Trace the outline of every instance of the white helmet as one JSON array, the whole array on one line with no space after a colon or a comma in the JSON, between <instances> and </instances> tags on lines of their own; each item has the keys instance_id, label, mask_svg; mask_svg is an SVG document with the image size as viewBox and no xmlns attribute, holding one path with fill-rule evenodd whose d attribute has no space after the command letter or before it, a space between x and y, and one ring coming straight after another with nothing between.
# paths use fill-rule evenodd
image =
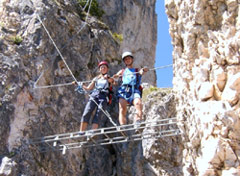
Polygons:
<instances>
[{"instance_id":1,"label":"white helmet","mask_svg":"<svg viewBox=\"0 0 240 176\"><path fill-rule=\"evenodd\" d=\"M123 53L122 55L122 59L123 61L125 57L129 56L133 58L133 54L130 52L127 51Z\"/></svg>"}]
</instances>

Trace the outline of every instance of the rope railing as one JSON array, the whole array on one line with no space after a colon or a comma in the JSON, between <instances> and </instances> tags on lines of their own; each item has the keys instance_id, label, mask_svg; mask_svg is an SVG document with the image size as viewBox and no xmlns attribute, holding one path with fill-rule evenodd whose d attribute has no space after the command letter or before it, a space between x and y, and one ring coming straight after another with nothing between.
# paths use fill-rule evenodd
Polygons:
<instances>
[{"instance_id":1,"label":"rope railing","mask_svg":"<svg viewBox=\"0 0 240 176\"><path fill-rule=\"evenodd\" d=\"M165 68L172 67L172 64L170 64L168 65L161 66L159 67L149 68L149 71L152 71ZM127 75L136 74L141 72L139 71L137 72L132 72L125 75Z\"/></svg>"},{"instance_id":2,"label":"rope railing","mask_svg":"<svg viewBox=\"0 0 240 176\"><path fill-rule=\"evenodd\" d=\"M65 60L63 56L58 48L56 44L49 33L42 21L39 15L37 14L38 19L42 25L51 41L52 41L53 44L60 56L67 68L71 75L75 82L76 81L77 83L77 80L70 69Z\"/></svg>"},{"instance_id":3,"label":"rope railing","mask_svg":"<svg viewBox=\"0 0 240 176\"><path fill-rule=\"evenodd\" d=\"M50 39L52 42L57 51L57 52L60 56L67 68L74 80L74 81L78 82L77 80L70 69L65 60L63 56L58 48L56 44L52 38L46 27L38 14L37 12L37 17L47 34ZM65 48L70 42L74 37L80 33L87 23L87 22L89 15L92 2L92 0L90 0L90 2L86 17L86 21L85 19L84 24L70 40L61 48L61 50ZM72 84L70 83L66 83L53 85L43 86L37 86L37 82L39 81L43 74L43 71L41 75L38 79L34 84L34 88L51 88L55 87L68 86ZM83 8L84 11L87 6L89 2L89 0L87 0L87 1L84 7ZM87 82L91 82L89 81L84 81Z\"/></svg>"},{"instance_id":4,"label":"rope railing","mask_svg":"<svg viewBox=\"0 0 240 176\"><path fill-rule=\"evenodd\" d=\"M41 74L37 81L34 83L34 89L48 88L52 88L57 87L66 86L73 85L72 81L71 83L66 83L53 85L41 86L37 86L38 81L39 81L42 76L42 74ZM171 64L163 66L162 66L149 69L149 71L158 70L156 69L161 69L165 68L170 67L173 65ZM86 80L80 81L77 83L89 83L93 81L93 79L91 80ZM126 75L135 74L140 73L138 72L140 71L136 72L129 73Z\"/></svg>"},{"instance_id":5,"label":"rope railing","mask_svg":"<svg viewBox=\"0 0 240 176\"><path fill-rule=\"evenodd\" d=\"M83 26L79 29L75 35L70 38L67 42L61 49L62 50L67 47L72 40L81 32L86 25L87 23L87 21L89 17L90 9L92 2L92 0L91 0L89 6L86 17L86 21L85 19ZM82 10L85 11L85 9L87 6L89 2L89 0L87 0L85 5Z\"/></svg>"}]
</instances>

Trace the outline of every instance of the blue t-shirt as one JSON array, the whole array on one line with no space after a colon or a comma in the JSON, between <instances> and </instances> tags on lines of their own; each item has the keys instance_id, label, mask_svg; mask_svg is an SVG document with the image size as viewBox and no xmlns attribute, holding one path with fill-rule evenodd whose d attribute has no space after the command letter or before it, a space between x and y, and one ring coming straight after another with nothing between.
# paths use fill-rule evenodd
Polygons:
<instances>
[{"instance_id":1,"label":"blue t-shirt","mask_svg":"<svg viewBox=\"0 0 240 176\"><path fill-rule=\"evenodd\" d=\"M137 84L139 85L141 81L141 75L139 73L135 73L136 71L136 69L134 68L126 68L124 71L123 75L122 76L122 85L137 85ZM138 75L138 79L137 81L137 77Z\"/></svg>"}]
</instances>

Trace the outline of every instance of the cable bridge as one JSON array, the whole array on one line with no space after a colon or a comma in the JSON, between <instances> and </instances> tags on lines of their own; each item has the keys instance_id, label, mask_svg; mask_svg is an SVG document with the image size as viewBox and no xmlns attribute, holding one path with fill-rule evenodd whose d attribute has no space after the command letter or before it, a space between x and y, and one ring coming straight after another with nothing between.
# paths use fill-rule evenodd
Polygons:
<instances>
[{"instance_id":1,"label":"cable bridge","mask_svg":"<svg viewBox=\"0 0 240 176\"><path fill-rule=\"evenodd\" d=\"M169 136L175 136L181 134L177 126L176 118L171 118L145 122L141 123L141 127L137 129L133 124L117 126L112 120L111 116L105 110L101 109L104 113L109 119L114 126L113 127L109 127L86 131L83 135L79 131L70 133L59 134L32 139L29 140L30 145L36 146L40 152L55 151L62 151L63 155L67 150L87 147L105 145L127 142L132 141L138 141L151 138L156 139ZM37 15L38 19L42 25L47 34L67 68L73 79L77 83L79 83L73 74L66 62L64 58L50 34L43 22L38 14ZM73 83L68 83L52 85L42 86L37 86L38 82L44 73L43 71L40 76L34 84L34 89L41 88L50 88L64 86L69 86ZM89 5L85 22L84 24L75 35L78 35L87 23L89 11L91 7L92 0L87 0L83 10ZM164 66L150 69L148 70L151 71L158 69L161 69L172 66L172 64ZM72 37L69 41L63 48L65 48L74 37ZM88 82L92 82L90 81L81 81L81 83ZM143 132L141 132L145 129L148 129Z\"/></svg>"},{"instance_id":2,"label":"cable bridge","mask_svg":"<svg viewBox=\"0 0 240 176\"><path fill-rule=\"evenodd\" d=\"M140 127L136 128L134 124L131 124L111 127L101 128L95 130L91 130L84 132L86 133L75 132L59 134L41 137L39 138L30 139L29 144L37 147L40 152L55 151L62 151L62 154L65 154L67 150L89 147L105 145L120 143L132 141L138 141L146 139L159 139L159 138L175 136L180 135L180 131L177 127L177 122L176 118L170 118L166 119L142 122ZM148 129L144 131L144 129Z\"/></svg>"}]
</instances>

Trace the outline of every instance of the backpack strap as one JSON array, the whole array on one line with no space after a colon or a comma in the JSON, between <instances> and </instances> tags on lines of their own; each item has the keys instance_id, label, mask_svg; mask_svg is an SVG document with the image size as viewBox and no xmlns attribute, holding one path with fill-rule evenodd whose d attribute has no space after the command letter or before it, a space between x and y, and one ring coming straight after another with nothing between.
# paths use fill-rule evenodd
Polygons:
<instances>
[{"instance_id":1,"label":"backpack strap","mask_svg":"<svg viewBox=\"0 0 240 176\"><path fill-rule=\"evenodd\" d=\"M109 106L112 102L113 94L113 88L111 84L112 83L109 83L108 92L109 90L108 95L108 104Z\"/></svg>"},{"instance_id":2,"label":"backpack strap","mask_svg":"<svg viewBox=\"0 0 240 176\"><path fill-rule=\"evenodd\" d=\"M139 73L136 73L136 84L140 83L139 82ZM135 68L135 72L138 72L138 68Z\"/></svg>"},{"instance_id":3,"label":"backpack strap","mask_svg":"<svg viewBox=\"0 0 240 176\"><path fill-rule=\"evenodd\" d=\"M136 73L136 85L138 85L137 89L140 91L140 95L142 98L143 88L140 83L140 74L138 73ZM135 68L135 72L138 72L139 69L137 68Z\"/></svg>"},{"instance_id":4,"label":"backpack strap","mask_svg":"<svg viewBox=\"0 0 240 176\"><path fill-rule=\"evenodd\" d=\"M121 82L123 80L123 76L125 69L122 69L121 72L121 78L120 76Z\"/></svg>"}]
</instances>

